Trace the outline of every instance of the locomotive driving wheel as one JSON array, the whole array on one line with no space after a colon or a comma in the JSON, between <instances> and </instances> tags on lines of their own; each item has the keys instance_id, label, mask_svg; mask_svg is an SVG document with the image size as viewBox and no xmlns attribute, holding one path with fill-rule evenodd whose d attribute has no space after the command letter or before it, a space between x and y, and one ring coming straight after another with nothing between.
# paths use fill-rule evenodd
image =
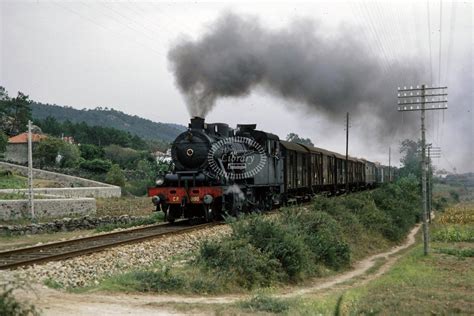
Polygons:
<instances>
[{"instance_id":1,"label":"locomotive driving wheel","mask_svg":"<svg viewBox=\"0 0 474 316\"><path fill-rule=\"evenodd\" d=\"M174 223L176 219L181 217L182 215L182 209L180 205L170 205L165 214L165 220L169 222L170 223Z\"/></svg>"}]
</instances>

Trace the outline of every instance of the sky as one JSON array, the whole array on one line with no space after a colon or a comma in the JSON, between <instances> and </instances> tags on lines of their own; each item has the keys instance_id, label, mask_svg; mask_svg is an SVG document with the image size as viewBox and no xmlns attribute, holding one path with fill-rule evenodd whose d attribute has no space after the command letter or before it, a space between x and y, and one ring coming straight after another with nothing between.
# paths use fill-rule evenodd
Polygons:
<instances>
[{"instance_id":1,"label":"sky","mask_svg":"<svg viewBox=\"0 0 474 316\"><path fill-rule=\"evenodd\" d=\"M255 20L267 31L285 31L298 21L311 21L322 37L358 42L369 48L370 54L377 56L381 71L377 78L383 77L388 100L393 97L393 108L386 107L383 112L370 106L351 114L349 151L351 155L388 164L388 150L392 148L392 164L397 165L400 158L398 151L400 141L406 137L419 138L419 112L397 112L397 86L423 84L448 86L449 101L448 110L427 112L427 141L442 149L442 158L434 161L436 167L459 172L474 171L473 89L474 85L472 1L315 1L311 2L269 1L252 2L152 1L0 1L0 85L5 87L11 96L21 91L39 102L82 108L109 107L160 122L187 124L190 117L185 99L178 86L167 54L182 41L197 42L214 29L217 20L228 14ZM296 101L271 93L261 85L257 85L245 96L219 98L205 119L210 122L224 122L234 126L240 123L256 123L259 129L274 133L283 138L290 132L311 138L316 146L345 153L345 115L328 117L324 112L310 111ZM419 82L396 82L394 74L403 69L408 73L413 60L424 70ZM388 133L386 121L397 127ZM374 77L373 87L379 84ZM390 137L379 138L383 133Z\"/></svg>"}]
</instances>

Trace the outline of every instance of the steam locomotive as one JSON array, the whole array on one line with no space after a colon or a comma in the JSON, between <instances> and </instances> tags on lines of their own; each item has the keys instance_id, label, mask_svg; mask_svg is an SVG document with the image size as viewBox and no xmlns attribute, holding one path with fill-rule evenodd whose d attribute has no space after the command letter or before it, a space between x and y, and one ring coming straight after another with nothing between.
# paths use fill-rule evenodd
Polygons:
<instances>
[{"instance_id":1,"label":"steam locomotive","mask_svg":"<svg viewBox=\"0 0 474 316\"><path fill-rule=\"evenodd\" d=\"M157 211L165 212L165 221L172 222L179 218L202 218L209 221L219 218L226 214L236 216L242 213L267 211L279 205L309 200L314 195L320 193L332 195L375 187L379 184L393 180L393 171L387 167L367 160L344 156L321 148L280 140L276 135L258 130L255 124L239 124L234 130L224 123L206 123L203 118L193 117L189 125L188 130L179 135L172 144L171 153L174 170L166 174L159 175L156 181L156 186L148 188L148 192Z\"/></svg>"}]
</instances>

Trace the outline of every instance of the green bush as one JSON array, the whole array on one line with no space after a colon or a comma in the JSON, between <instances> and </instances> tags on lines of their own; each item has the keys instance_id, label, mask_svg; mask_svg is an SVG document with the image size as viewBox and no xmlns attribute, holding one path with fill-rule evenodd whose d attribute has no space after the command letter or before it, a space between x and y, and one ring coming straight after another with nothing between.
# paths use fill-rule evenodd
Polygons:
<instances>
[{"instance_id":1,"label":"green bush","mask_svg":"<svg viewBox=\"0 0 474 316\"><path fill-rule=\"evenodd\" d=\"M18 302L15 298L13 294L13 288L9 288L5 285L0 286L0 315L5 316L20 316L35 315L39 315L39 313L33 305L27 305L23 303Z\"/></svg>"},{"instance_id":2,"label":"green bush","mask_svg":"<svg viewBox=\"0 0 474 316\"><path fill-rule=\"evenodd\" d=\"M90 171L99 173L103 173L107 172L111 169L112 165L112 163L108 160L96 159L92 159L94 160L85 160L80 163L80 168Z\"/></svg>"},{"instance_id":3,"label":"green bush","mask_svg":"<svg viewBox=\"0 0 474 316\"><path fill-rule=\"evenodd\" d=\"M329 214L321 211L311 212L287 212L287 220L293 222L297 231L299 231L303 234L304 242L310 250L314 259L317 264L322 263L330 267L337 269L347 265L350 261L350 250L348 244L342 240L343 233L340 226L336 220Z\"/></svg>"},{"instance_id":4,"label":"green bush","mask_svg":"<svg viewBox=\"0 0 474 316\"><path fill-rule=\"evenodd\" d=\"M81 157L85 159L85 160L102 159L104 158L105 153L103 148L95 145L89 144L81 144L80 149Z\"/></svg>"},{"instance_id":5,"label":"green bush","mask_svg":"<svg viewBox=\"0 0 474 316\"><path fill-rule=\"evenodd\" d=\"M125 185L125 177L123 172L118 164L113 164L106 176L106 182L114 185L121 186L121 187Z\"/></svg>"},{"instance_id":6,"label":"green bush","mask_svg":"<svg viewBox=\"0 0 474 316\"><path fill-rule=\"evenodd\" d=\"M261 251L244 239L226 239L222 241L205 242L201 245L197 262L202 264L204 267L218 271L219 275L224 278L235 281L239 286L249 289L251 289L257 286L262 286L266 287L281 279L283 275L281 263L267 253Z\"/></svg>"},{"instance_id":7,"label":"green bush","mask_svg":"<svg viewBox=\"0 0 474 316\"><path fill-rule=\"evenodd\" d=\"M232 224L233 232L236 239L248 240L252 245L261 251L268 254L272 258L278 260L288 277L292 280L298 279L309 269L311 260L311 254L310 250L306 244L303 235L291 226L285 226L283 223L266 219L261 216L250 216L246 221L238 221Z\"/></svg>"}]
</instances>

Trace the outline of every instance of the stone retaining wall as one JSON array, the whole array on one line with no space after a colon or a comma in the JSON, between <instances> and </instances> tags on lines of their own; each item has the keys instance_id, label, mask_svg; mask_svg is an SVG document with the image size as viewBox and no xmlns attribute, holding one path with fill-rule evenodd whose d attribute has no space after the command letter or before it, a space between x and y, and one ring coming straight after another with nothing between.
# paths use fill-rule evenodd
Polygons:
<instances>
[{"instance_id":1,"label":"stone retaining wall","mask_svg":"<svg viewBox=\"0 0 474 316\"><path fill-rule=\"evenodd\" d=\"M94 217L84 216L76 218L65 218L43 223L23 225L0 225L0 235L8 236L19 235L33 234L50 233L64 231L70 231L86 229L94 229L100 226L110 224L128 224L132 222L148 218L148 216L134 216L122 215L120 216L114 216Z\"/></svg>"},{"instance_id":2,"label":"stone retaining wall","mask_svg":"<svg viewBox=\"0 0 474 316\"><path fill-rule=\"evenodd\" d=\"M60 217L65 215L70 216L79 216L87 214L95 214L96 210L96 202L94 198L77 198L73 199L35 199L35 216L38 218L43 218ZM0 220L12 220L26 218L31 218L31 213L30 215L28 200L0 200Z\"/></svg>"}]
</instances>

